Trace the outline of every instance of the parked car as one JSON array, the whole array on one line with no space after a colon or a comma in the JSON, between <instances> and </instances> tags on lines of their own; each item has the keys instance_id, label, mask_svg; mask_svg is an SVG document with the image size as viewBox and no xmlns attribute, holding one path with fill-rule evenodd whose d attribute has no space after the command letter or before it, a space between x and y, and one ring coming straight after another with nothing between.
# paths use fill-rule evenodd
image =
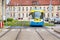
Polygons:
<instances>
[{"instance_id":1,"label":"parked car","mask_svg":"<svg viewBox=\"0 0 60 40\"><path fill-rule=\"evenodd\" d=\"M45 18L44 20L47 22L52 22L53 23L54 22L54 18Z\"/></svg>"},{"instance_id":2,"label":"parked car","mask_svg":"<svg viewBox=\"0 0 60 40\"><path fill-rule=\"evenodd\" d=\"M56 24L60 24L60 18L54 18L54 23Z\"/></svg>"}]
</instances>

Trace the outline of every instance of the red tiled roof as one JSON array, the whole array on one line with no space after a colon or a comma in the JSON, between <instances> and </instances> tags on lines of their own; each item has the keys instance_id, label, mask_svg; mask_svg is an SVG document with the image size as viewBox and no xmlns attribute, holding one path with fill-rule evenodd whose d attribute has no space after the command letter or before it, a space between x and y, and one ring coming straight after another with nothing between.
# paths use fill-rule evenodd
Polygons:
<instances>
[{"instance_id":1,"label":"red tiled roof","mask_svg":"<svg viewBox=\"0 0 60 40\"><path fill-rule=\"evenodd\" d=\"M32 5L32 3L33 1L37 1L39 5L49 5L50 4L50 0L12 0L6 5L18 6L16 5L29 5L27 6ZM60 5L60 0L52 0L52 5Z\"/></svg>"}]
</instances>

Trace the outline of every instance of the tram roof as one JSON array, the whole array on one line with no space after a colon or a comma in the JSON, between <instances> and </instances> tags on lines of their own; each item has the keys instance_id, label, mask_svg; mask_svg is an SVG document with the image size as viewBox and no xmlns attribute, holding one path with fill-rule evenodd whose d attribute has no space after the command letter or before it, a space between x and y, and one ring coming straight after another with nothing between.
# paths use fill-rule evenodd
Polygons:
<instances>
[{"instance_id":1,"label":"tram roof","mask_svg":"<svg viewBox=\"0 0 60 40\"><path fill-rule=\"evenodd\" d=\"M29 12L37 12L35 11L40 12L46 12L43 10L32 10Z\"/></svg>"}]
</instances>

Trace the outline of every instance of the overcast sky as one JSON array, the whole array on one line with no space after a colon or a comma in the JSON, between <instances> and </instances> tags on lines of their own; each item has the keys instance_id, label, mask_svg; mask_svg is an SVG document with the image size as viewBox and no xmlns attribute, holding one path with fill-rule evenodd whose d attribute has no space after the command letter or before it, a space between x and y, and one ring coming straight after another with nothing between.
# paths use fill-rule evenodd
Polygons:
<instances>
[{"instance_id":1,"label":"overcast sky","mask_svg":"<svg viewBox=\"0 0 60 40\"><path fill-rule=\"evenodd\" d=\"M6 0L6 4L8 4L10 0Z\"/></svg>"}]
</instances>

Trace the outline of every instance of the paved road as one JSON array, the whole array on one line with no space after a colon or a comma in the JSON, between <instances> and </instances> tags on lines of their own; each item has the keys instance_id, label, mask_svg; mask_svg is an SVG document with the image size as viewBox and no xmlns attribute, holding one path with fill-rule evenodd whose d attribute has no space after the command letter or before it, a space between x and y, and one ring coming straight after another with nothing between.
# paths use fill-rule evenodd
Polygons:
<instances>
[{"instance_id":1,"label":"paved road","mask_svg":"<svg viewBox=\"0 0 60 40\"><path fill-rule=\"evenodd\" d=\"M2 35L10 29L0 29L0 37Z\"/></svg>"},{"instance_id":2,"label":"paved road","mask_svg":"<svg viewBox=\"0 0 60 40\"><path fill-rule=\"evenodd\" d=\"M2 37L1 36L0 40L15 40L16 37L19 31L19 29L13 29L11 30Z\"/></svg>"},{"instance_id":3,"label":"paved road","mask_svg":"<svg viewBox=\"0 0 60 40\"><path fill-rule=\"evenodd\" d=\"M45 28L23 28L21 29L12 29L4 35L5 36L0 37L0 40L60 40L60 38L56 37L58 36L52 35L52 33L51 33Z\"/></svg>"},{"instance_id":4,"label":"paved road","mask_svg":"<svg viewBox=\"0 0 60 40\"><path fill-rule=\"evenodd\" d=\"M54 31L58 33L60 33L60 24L56 24L53 28Z\"/></svg>"},{"instance_id":5,"label":"paved road","mask_svg":"<svg viewBox=\"0 0 60 40\"><path fill-rule=\"evenodd\" d=\"M35 31L35 29L22 29L20 34L18 38L18 40L42 40L39 36Z\"/></svg>"},{"instance_id":6,"label":"paved road","mask_svg":"<svg viewBox=\"0 0 60 40\"><path fill-rule=\"evenodd\" d=\"M60 40L60 38L58 39L58 37L57 37L51 33L50 32L50 31L45 30L47 29L38 28L40 29L37 29L41 35L44 39L44 40Z\"/></svg>"}]
</instances>

